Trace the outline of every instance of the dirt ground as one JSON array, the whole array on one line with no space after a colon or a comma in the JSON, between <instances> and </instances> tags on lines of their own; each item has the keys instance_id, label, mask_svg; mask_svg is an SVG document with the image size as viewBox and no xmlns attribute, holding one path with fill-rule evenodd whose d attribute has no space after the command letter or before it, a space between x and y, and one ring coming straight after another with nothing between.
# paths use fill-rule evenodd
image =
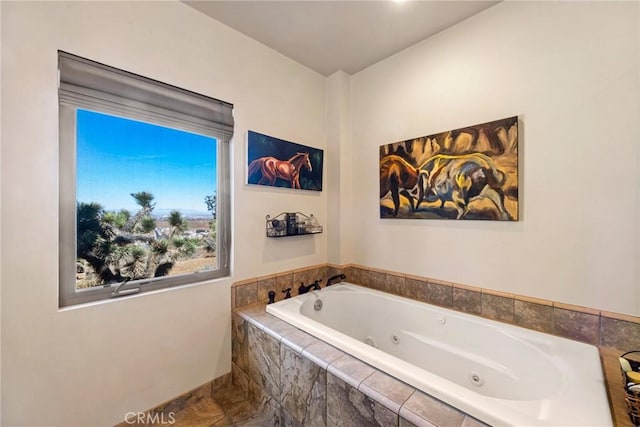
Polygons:
<instances>
[{"instance_id":1,"label":"dirt ground","mask_svg":"<svg viewBox=\"0 0 640 427\"><path fill-rule=\"evenodd\" d=\"M173 268L172 268L168 276L173 276L181 274L184 274L196 271L200 271L207 268L207 267L212 268L216 266L216 259L215 255L210 257L189 259L181 260L177 261Z\"/></svg>"}]
</instances>

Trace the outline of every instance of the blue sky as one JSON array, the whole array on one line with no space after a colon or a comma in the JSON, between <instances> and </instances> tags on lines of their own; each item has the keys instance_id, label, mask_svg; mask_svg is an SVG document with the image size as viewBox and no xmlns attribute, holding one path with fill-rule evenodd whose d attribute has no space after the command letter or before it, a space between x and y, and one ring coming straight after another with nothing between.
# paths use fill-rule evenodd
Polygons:
<instances>
[{"instance_id":1,"label":"blue sky","mask_svg":"<svg viewBox=\"0 0 640 427\"><path fill-rule=\"evenodd\" d=\"M98 202L107 210L127 209L134 212L140 208L129 194L144 191L151 192L155 197L156 211L162 212L166 209L178 209L186 213L208 213L204 201L205 196L214 194L216 186L216 140L209 137L164 127L83 110L77 110L77 201L82 202Z\"/></svg>"}]
</instances>

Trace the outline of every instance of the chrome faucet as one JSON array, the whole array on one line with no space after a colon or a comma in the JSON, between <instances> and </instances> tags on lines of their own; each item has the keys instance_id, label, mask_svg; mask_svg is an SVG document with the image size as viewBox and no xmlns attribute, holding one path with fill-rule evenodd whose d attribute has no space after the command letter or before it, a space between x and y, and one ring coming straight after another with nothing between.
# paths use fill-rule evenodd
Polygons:
<instances>
[{"instance_id":1,"label":"chrome faucet","mask_svg":"<svg viewBox=\"0 0 640 427\"><path fill-rule=\"evenodd\" d=\"M335 280L345 280L346 278L347 277L343 274L337 274L339 275L335 275L327 279L326 286L329 286L333 284L332 282Z\"/></svg>"},{"instance_id":2,"label":"chrome faucet","mask_svg":"<svg viewBox=\"0 0 640 427\"><path fill-rule=\"evenodd\" d=\"M313 289L314 290L320 290L320 280L315 280L313 283L305 286L303 282L302 281L298 290L299 295L305 294L306 293Z\"/></svg>"}]
</instances>

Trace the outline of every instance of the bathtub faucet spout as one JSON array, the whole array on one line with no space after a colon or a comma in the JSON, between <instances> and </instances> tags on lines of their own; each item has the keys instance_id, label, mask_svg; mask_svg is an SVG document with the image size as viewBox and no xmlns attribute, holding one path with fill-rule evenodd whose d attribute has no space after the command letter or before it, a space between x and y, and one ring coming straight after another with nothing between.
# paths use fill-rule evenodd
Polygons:
<instances>
[{"instance_id":1,"label":"bathtub faucet spout","mask_svg":"<svg viewBox=\"0 0 640 427\"><path fill-rule=\"evenodd\" d=\"M326 286L328 286L332 285L334 280L345 280L346 278L347 277L343 274L337 274L339 275L335 275L327 279Z\"/></svg>"},{"instance_id":2,"label":"bathtub faucet spout","mask_svg":"<svg viewBox=\"0 0 640 427\"><path fill-rule=\"evenodd\" d=\"M305 294L311 290L319 290L321 289L320 284L319 285L320 280L313 281L315 282L305 286L303 282L302 281L298 290L299 295Z\"/></svg>"}]
</instances>

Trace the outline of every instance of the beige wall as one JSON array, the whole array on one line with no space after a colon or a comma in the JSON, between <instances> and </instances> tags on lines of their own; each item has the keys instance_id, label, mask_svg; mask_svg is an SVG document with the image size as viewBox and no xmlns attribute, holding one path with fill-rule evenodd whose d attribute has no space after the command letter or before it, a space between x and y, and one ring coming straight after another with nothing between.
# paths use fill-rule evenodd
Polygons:
<instances>
[{"instance_id":1,"label":"beige wall","mask_svg":"<svg viewBox=\"0 0 640 427\"><path fill-rule=\"evenodd\" d=\"M353 204L360 217L351 223L355 237L352 262L513 293L639 315L639 229L638 166L640 157L639 106L639 28L638 2L504 2L430 39L426 40L351 77L352 135L353 168ZM520 221L511 223L469 221L381 220L378 213L378 146L385 144L515 115L520 116Z\"/></svg>"},{"instance_id":2,"label":"beige wall","mask_svg":"<svg viewBox=\"0 0 640 427\"><path fill-rule=\"evenodd\" d=\"M320 148L325 144L325 78L239 34L179 2L76 2L62 3L2 2L2 265L2 425L108 425L120 422L127 411L143 410L230 371L230 279L108 302L60 312L57 306L58 243L57 228L57 48L233 103L236 123L233 145L233 279L326 262L325 235L268 241L265 237L265 215L291 210L314 213L324 223L326 192L297 194L244 186L245 138L249 129Z\"/></svg>"}]
</instances>

